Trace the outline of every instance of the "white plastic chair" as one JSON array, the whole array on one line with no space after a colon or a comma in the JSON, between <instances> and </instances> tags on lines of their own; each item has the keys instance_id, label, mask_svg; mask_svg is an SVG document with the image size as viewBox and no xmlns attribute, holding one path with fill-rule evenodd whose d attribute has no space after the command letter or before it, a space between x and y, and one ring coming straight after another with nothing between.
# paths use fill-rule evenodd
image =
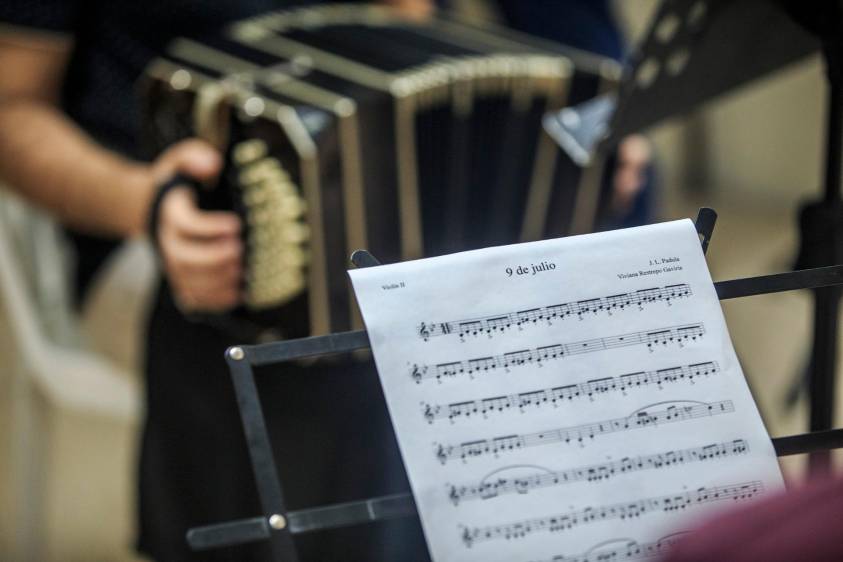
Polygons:
<instances>
[{"instance_id":1,"label":"white plastic chair","mask_svg":"<svg viewBox=\"0 0 843 562\"><path fill-rule=\"evenodd\" d=\"M109 429L107 435L125 435L132 442L139 411L139 386L137 377L101 355L85 348L79 320L72 311L67 284L67 260L58 229L51 221L4 192L0 192L0 367L0 448L0 502L0 558L7 560L72 559L86 554L69 552L77 541L88 545L87 556L99 551L96 542L116 539L96 536L97 527L111 533L115 521L128 520L128 514L101 513L98 506L116 503L112 498L93 498L68 508L65 504L81 492L70 489L80 483L78 469L73 475L74 436L103 424L107 427L125 427L122 433ZM103 463L102 471L121 470L129 474L110 476L130 483L133 477L122 460L105 451L95 457ZM101 519L80 526L85 518ZM81 434L78 443L93 441ZM124 486L127 497L130 486Z\"/></svg>"}]
</instances>

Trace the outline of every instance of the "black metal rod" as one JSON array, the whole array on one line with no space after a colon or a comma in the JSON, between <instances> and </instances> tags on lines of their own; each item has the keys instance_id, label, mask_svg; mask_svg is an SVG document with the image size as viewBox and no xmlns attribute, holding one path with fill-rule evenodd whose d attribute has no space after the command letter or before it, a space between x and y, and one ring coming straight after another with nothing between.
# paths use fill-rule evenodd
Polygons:
<instances>
[{"instance_id":1,"label":"black metal rod","mask_svg":"<svg viewBox=\"0 0 843 562\"><path fill-rule=\"evenodd\" d=\"M354 251L350 257L350 261L358 268L364 268L378 266L382 264L367 250L359 249Z\"/></svg>"},{"instance_id":2,"label":"black metal rod","mask_svg":"<svg viewBox=\"0 0 843 562\"><path fill-rule=\"evenodd\" d=\"M226 360L230 369L254 475L264 516L267 521L274 515L283 515L287 511L267 428L256 385L253 370L242 348L230 348L226 354ZM275 559L287 562L298 562L298 555L289 530L282 528L269 533L269 539Z\"/></svg>"},{"instance_id":3,"label":"black metal rod","mask_svg":"<svg viewBox=\"0 0 843 562\"><path fill-rule=\"evenodd\" d=\"M825 430L833 426L836 386L839 310L840 291L836 288L825 288L814 291L813 340L811 355L809 383L809 426L811 431ZM841 65L841 44L838 36L834 35L830 37L824 37L823 44L829 88L827 118L824 188L824 200L826 205L833 208L841 203L841 166L843 162L843 94L843 69ZM812 473L828 473L831 469L831 455L827 452L819 452L811 456L809 467ZM835 237L830 243L825 263L839 263L839 243Z\"/></svg>"},{"instance_id":4,"label":"black metal rod","mask_svg":"<svg viewBox=\"0 0 843 562\"><path fill-rule=\"evenodd\" d=\"M814 290L813 343L811 353L811 368L809 382L810 419L809 427L812 432L826 430L833 426L836 387L838 323L840 294L837 286ZM831 456L826 450L812 455L809 464L810 472L818 474L828 473L831 469Z\"/></svg>"},{"instance_id":5,"label":"black metal rod","mask_svg":"<svg viewBox=\"0 0 843 562\"><path fill-rule=\"evenodd\" d=\"M338 353L345 353L371 347L366 330L359 330L312 337L250 346L242 346L250 363L255 366L277 363L293 360Z\"/></svg>"},{"instance_id":6,"label":"black metal rod","mask_svg":"<svg viewBox=\"0 0 843 562\"><path fill-rule=\"evenodd\" d=\"M783 437L773 438L772 441L778 457L787 456L799 454L812 453L819 451L828 451L843 448L843 429L832 429L830 430L820 431Z\"/></svg>"},{"instance_id":7,"label":"black metal rod","mask_svg":"<svg viewBox=\"0 0 843 562\"><path fill-rule=\"evenodd\" d=\"M291 533L296 534L319 530L337 528L364 523L413 516L418 514L413 497L410 493L400 493L386 496L377 497L364 500L293 511L288 514L288 519Z\"/></svg>"},{"instance_id":8,"label":"black metal rod","mask_svg":"<svg viewBox=\"0 0 843 562\"><path fill-rule=\"evenodd\" d=\"M695 225L697 232L701 238L700 240L703 253L706 254L712 237L717 218L717 214L714 209L707 207L703 207L698 210L698 215L695 221Z\"/></svg>"},{"instance_id":9,"label":"black metal rod","mask_svg":"<svg viewBox=\"0 0 843 562\"><path fill-rule=\"evenodd\" d=\"M824 45L826 59L829 90L827 113L826 147L825 162L824 193L826 203L839 203L841 198L841 165L843 165L843 125L843 86L841 86L841 67L839 69L841 53L836 52L840 47L838 40L832 40Z\"/></svg>"},{"instance_id":10,"label":"black metal rod","mask_svg":"<svg viewBox=\"0 0 843 562\"><path fill-rule=\"evenodd\" d=\"M189 547L194 551L205 550L263 540L270 538L270 528L265 517L255 517L247 519L236 520L224 523L193 528L188 531L186 536Z\"/></svg>"},{"instance_id":11,"label":"black metal rod","mask_svg":"<svg viewBox=\"0 0 843 562\"><path fill-rule=\"evenodd\" d=\"M776 274L717 282L714 284L719 298L723 300L768 294L793 290L808 289L813 289L838 285L843 285L843 265L837 265L826 267L816 268Z\"/></svg>"}]
</instances>

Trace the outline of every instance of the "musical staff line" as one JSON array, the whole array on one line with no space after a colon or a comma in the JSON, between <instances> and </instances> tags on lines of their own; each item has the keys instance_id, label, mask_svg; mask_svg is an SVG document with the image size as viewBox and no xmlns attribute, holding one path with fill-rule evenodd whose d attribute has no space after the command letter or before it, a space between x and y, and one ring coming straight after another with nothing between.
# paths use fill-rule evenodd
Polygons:
<instances>
[{"instance_id":1,"label":"musical staff line","mask_svg":"<svg viewBox=\"0 0 843 562\"><path fill-rule=\"evenodd\" d=\"M735 411L731 400L707 403L688 400L675 400L648 405L633 412L627 416L576 426L553 429L522 435L510 435L472 441L454 445L434 444L434 452L438 460L443 464L456 458L465 461L469 458L504 453L531 447L563 442L567 444L574 442L584 446L586 440L593 440L596 436L665 424L730 413ZM665 409L649 411L649 407L672 404ZM683 403L693 405L676 406Z\"/></svg>"},{"instance_id":2,"label":"musical staff line","mask_svg":"<svg viewBox=\"0 0 843 562\"><path fill-rule=\"evenodd\" d=\"M604 562L618 560L633 560L660 559L669 552L688 531L681 531L663 537L657 541L642 543L626 538L614 539L602 542L594 546L584 553L572 556L556 555L549 559L539 560L533 562ZM622 546L610 546L616 543L622 543Z\"/></svg>"},{"instance_id":3,"label":"musical staff line","mask_svg":"<svg viewBox=\"0 0 843 562\"><path fill-rule=\"evenodd\" d=\"M507 494L526 494L533 490L581 482L601 482L620 474L626 474L697 462L745 454L749 449L747 442L741 439L719 443L634 457L627 457L614 461L555 471L536 466L517 465L496 470L485 477L479 483L467 485L452 485L447 488L449 498L455 506L465 501L492 499ZM541 471L520 476L504 477L499 475L511 470L536 469Z\"/></svg>"},{"instance_id":4,"label":"musical staff line","mask_svg":"<svg viewBox=\"0 0 843 562\"><path fill-rule=\"evenodd\" d=\"M459 376L491 371L530 364L542 364L547 361L559 359L570 356L636 345L646 345L651 351L659 345L677 344L681 346L687 341L699 339L706 333L703 323L697 323L649 330L568 343L543 346L532 349L519 350L497 355L437 364L433 366L413 364L410 369L410 375L415 382L420 384L423 380L430 379L442 380Z\"/></svg>"},{"instance_id":5,"label":"musical staff line","mask_svg":"<svg viewBox=\"0 0 843 562\"><path fill-rule=\"evenodd\" d=\"M616 376L593 379L580 383L559 386L514 394L453 403L442 405L422 403L422 414L429 423L439 420L447 419L453 423L457 420L497 413L517 409L523 412L527 408L540 408L547 405L556 406L561 402L572 401L576 398L588 398L593 400L595 395L600 395L612 392L624 392L628 389L646 386L687 381L692 382L696 378L721 373L717 362L705 362L650 371L643 371Z\"/></svg>"},{"instance_id":6,"label":"musical staff line","mask_svg":"<svg viewBox=\"0 0 843 562\"><path fill-rule=\"evenodd\" d=\"M523 326L575 316L581 319L589 313L596 314L603 312L611 315L613 311L625 309L629 307L637 306L639 310L643 310L644 305L659 302L670 304L672 300L689 297L692 293L689 284L675 284L620 294L581 300L530 309L466 319L443 322L421 322L417 328L418 335L426 342L433 337L455 334L462 340L468 335L477 336L483 333L491 337L495 334L502 333L512 328L522 329Z\"/></svg>"},{"instance_id":7,"label":"musical staff line","mask_svg":"<svg viewBox=\"0 0 843 562\"><path fill-rule=\"evenodd\" d=\"M471 528L464 527L461 534L465 546L469 548L478 542L504 539L508 540L519 539L538 532L563 532L578 526L601 521L618 519L625 520L653 513L677 511L696 505L719 502L729 500L738 501L750 499L764 492L764 485L759 481L748 482L712 487L702 487L694 491L682 492L594 508L590 507L580 510L505 524Z\"/></svg>"}]
</instances>

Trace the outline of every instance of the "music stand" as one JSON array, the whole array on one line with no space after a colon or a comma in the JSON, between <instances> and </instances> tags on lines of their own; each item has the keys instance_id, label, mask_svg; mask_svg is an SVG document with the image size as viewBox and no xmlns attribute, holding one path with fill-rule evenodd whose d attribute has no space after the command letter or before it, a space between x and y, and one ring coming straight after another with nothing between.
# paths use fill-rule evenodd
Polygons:
<instances>
[{"instance_id":1,"label":"music stand","mask_svg":"<svg viewBox=\"0 0 843 562\"><path fill-rule=\"evenodd\" d=\"M843 8L839 1L818 3L765 0L666 0L660 7L632 67L616 93L545 117L544 128L579 166L590 166L581 183L572 232L590 232L608 199L601 174L606 156L624 136L691 110L712 99L820 50L827 62L827 78L830 87L823 200L804 206L800 214L801 245L795 268L802 269L843 263L843 202L840 191L843 150ZM833 287L814 290L813 340L809 373L810 430L829 429L833 423L840 290ZM820 453L811 457L811 469L826 473L830 467L830 455Z\"/></svg>"},{"instance_id":2,"label":"music stand","mask_svg":"<svg viewBox=\"0 0 843 562\"><path fill-rule=\"evenodd\" d=\"M263 512L255 517L191 529L186 536L191 549L202 550L262 540L270 541L275 561L298 562L298 557L291 535L401 517L418 515L411 492L294 511L287 510L252 368L331 354L348 353L369 348L370 342L365 329L293 340L228 348L225 357L230 370ZM843 285L843 265L719 282L715 286L720 300L800 289ZM843 447L843 428L772 439L777 455L783 456ZM716 220L716 213L711 209L700 209L696 224L703 250L707 250ZM358 268L379 265L376 259L366 251L356 251L351 260Z\"/></svg>"}]
</instances>

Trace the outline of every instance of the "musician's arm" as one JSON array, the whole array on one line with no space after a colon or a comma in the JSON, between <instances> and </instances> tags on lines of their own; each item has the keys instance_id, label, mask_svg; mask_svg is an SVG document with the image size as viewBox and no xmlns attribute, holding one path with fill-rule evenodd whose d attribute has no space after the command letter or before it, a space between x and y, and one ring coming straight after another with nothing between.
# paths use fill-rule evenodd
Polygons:
<instances>
[{"instance_id":1,"label":"musician's arm","mask_svg":"<svg viewBox=\"0 0 843 562\"><path fill-rule=\"evenodd\" d=\"M78 128L58 107L61 85L73 43L65 36L36 33L11 33L0 31L0 180L29 200L49 211L62 222L88 232L125 236L138 235L145 230L149 205L157 185L177 171L205 180L214 177L221 167L220 157L210 146L197 140L188 140L173 146L151 164L132 161L99 145ZM232 213L202 212L196 208L190 192L185 189L175 189L167 194L161 206L158 235L164 265L177 299L185 308L200 310L226 309L239 303L242 245L239 237L240 221Z\"/></svg>"},{"instance_id":2,"label":"musician's arm","mask_svg":"<svg viewBox=\"0 0 843 562\"><path fill-rule=\"evenodd\" d=\"M28 199L52 212L62 222L86 231L119 236L135 235L142 231L145 211L152 194L153 180L148 167L131 161L101 147L91 140L57 107L64 70L72 45L70 39L60 35L20 34L0 34L0 125L0 179Z\"/></svg>"}]
</instances>

